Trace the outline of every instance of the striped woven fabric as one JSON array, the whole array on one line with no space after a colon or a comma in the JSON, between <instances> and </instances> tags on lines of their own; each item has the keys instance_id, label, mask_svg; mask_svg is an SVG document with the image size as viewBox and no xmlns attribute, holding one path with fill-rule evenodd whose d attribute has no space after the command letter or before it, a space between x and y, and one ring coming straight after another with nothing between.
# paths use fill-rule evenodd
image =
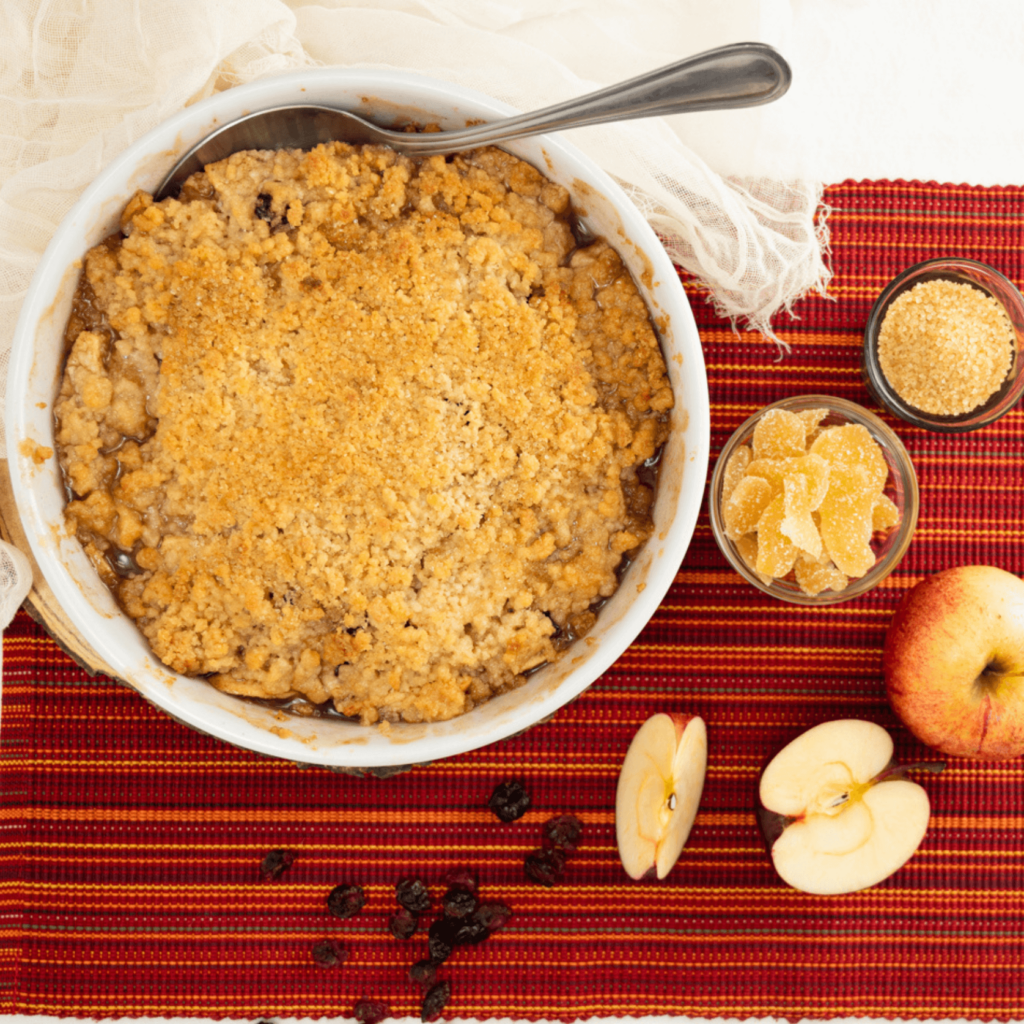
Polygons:
<instances>
[{"instance_id":1,"label":"striped woven fabric","mask_svg":"<svg viewBox=\"0 0 1024 1024\"><path fill-rule=\"evenodd\" d=\"M105 678L88 678L22 613L4 638L0 1012L65 1016L347 1017L359 998L384 1000L395 1016L420 1015L420 991L407 977L409 965L427 954L424 934L400 943L386 932L397 879L417 874L431 884L436 909L445 870L465 864L480 872L482 896L509 904L515 917L486 943L461 949L439 969L453 990L445 1017L573 1020L595 1016L974 1018L1024 1018L1024 766L951 761L945 774L923 781L932 797L933 821L921 849L898 874L868 892L817 898L788 889L775 875L757 834L753 811L758 773L768 757L803 728L836 717L864 717L891 729L903 759L928 756L895 720L884 698L879 655L898 598L921 576L956 563L982 562L1024 573L1019 469L1024 451L1024 411L967 437L926 434L892 421L916 463L922 492L920 524L906 560L884 585L860 600L814 611L775 602L746 586L726 567L703 515L674 585L652 623L608 674L549 723L493 747L386 780L356 779L260 758L186 729ZM712 458L739 422L769 401L821 390L870 405L859 376L860 333L871 302L887 279L914 261L945 253L980 258L1024 284L1024 191L880 182L838 185L828 190L835 276L829 299L809 297L778 328L793 350L780 360L772 344L716 320L700 289L688 283L702 330L712 401ZM632 733L650 713L678 709L700 713L709 725L711 758L701 812L682 858L665 882L632 883L621 870L614 843L613 803L618 767ZM549 890L526 882L522 863L548 817L571 809L586 822L585 838L562 883ZM484 806L495 783L514 776L526 781L534 806L521 820L503 825ZM360 883L368 896L362 913L345 922L328 916L324 897L338 883ZM298 859L278 881L261 883L257 866L268 849L296 850ZM342 966L326 970L312 962L311 947L324 936L338 939L351 954Z\"/></svg>"}]
</instances>

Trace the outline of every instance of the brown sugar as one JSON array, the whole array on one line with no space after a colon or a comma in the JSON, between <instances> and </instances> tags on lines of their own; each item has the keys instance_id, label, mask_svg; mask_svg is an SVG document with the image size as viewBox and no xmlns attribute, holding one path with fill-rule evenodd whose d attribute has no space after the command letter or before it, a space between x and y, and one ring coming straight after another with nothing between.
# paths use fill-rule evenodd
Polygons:
<instances>
[{"instance_id":1,"label":"brown sugar","mask_svg":"<svg viewBox=\"0 0 1024 1024\"><path fill-rule=\"evenodd\" d=\"M929 414L949 416L963 414L978 408L999 389L1010 367L1014 345L1014 332L1004 309L996 299L971 285L938 278L920 282L893 300L881 324L878 341L878 360L885 377L903 401Z\"/></svg>"}]
</instances>

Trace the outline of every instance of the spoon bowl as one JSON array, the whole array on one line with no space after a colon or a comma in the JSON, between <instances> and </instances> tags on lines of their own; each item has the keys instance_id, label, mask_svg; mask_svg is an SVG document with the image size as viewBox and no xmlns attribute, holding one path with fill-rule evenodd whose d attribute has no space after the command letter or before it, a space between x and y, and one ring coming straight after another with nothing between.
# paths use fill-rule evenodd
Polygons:
<instances>
[{"instance_id":1,"label":"spoon bowl","mask_svg":"<svg viewBox=\"0 0 1024 1024\"><path fill-rule=\"evenodd\" d=\"M311 148L328 141L386 145L410 157L443 154L559 130L612 121L717 109L732 109L765 104L779 98L788 90L792 78L788 63L772 47L758 43L739 43L707 51L595 92L547 108L450 131L426 133L388 129L348 111L323 105L287 105L253 112L222 126L184 153L154 193L157 200L176 194L186 179L207 164L248 149Z\"/></svg>"}]
</instances>

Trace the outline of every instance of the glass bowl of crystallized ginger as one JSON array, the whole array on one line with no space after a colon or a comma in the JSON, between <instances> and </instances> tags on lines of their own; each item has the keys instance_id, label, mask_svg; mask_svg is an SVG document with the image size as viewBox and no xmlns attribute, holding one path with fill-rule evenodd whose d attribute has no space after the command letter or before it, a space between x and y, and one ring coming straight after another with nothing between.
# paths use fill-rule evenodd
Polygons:
<instances>
[{"instance_id":1,"label":"glass bowl of crystallized ginger","mask_svg":"<svg viewBox=\"0 0 1024 1024\"><path fill-rule=\"evenodd\" d=\"M902 560L916 528L920 500L916 474L906 449L893 431L875 415L849 400L823 395L809 395L781 400L751 415L731 436L717 459L709 487L709 510L713 533L722 553L741 578L764 593L787 602L804 605L829 605L858 598L882 582Z\"/></svg>"}]
</instances>

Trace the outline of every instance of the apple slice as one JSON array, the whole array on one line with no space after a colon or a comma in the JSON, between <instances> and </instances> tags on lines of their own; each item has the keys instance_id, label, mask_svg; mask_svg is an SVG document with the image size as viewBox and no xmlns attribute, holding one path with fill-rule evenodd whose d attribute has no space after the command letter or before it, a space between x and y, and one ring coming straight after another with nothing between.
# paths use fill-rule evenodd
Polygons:
<instances>
[{"instance_id":1,"label":"apple slice","mask_svg":"<svg viewBox=\"0 0 1024 1024\"><path fill-rule=\"evenodd\" d=\"M626 872L632 879L640 879L654 870L658 879L664 878L675 864L686 842L694 822L703 788L707 762L707 737L705 723L699 716L659 713L649 718L636 733L626 754L617 784L615 820L618 850Z\"/></svg>"},{"instance_id":2,"label":"apple slice","mask_svg":"<svg viewBox=\"0 0 1024 1024\"><path fill-rule=\"evenodd\" d=\"M919 847L928 826L930 809L926 790L902 777L913 768L942 771L941 762L899 766L893 762L893 740L882 727L866 721L847 719L823 723L802 734L780 751L765 769L760 780L758 819L775 867L783 881L801 891L825 896L852 892L877 884L898 870Z\"/></svg>"}]
</instances>

